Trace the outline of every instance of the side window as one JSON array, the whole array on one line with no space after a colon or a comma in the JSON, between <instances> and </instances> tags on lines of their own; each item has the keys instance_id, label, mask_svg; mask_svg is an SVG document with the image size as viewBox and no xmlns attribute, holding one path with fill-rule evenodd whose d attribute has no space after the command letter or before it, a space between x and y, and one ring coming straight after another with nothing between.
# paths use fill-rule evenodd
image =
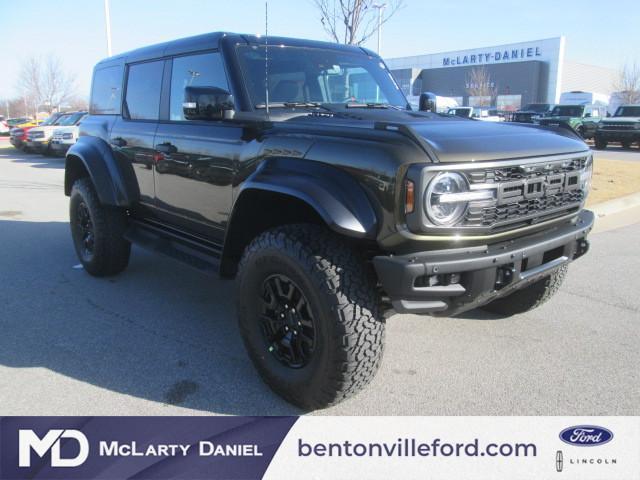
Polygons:
<instances>
[{"instance_id":1,"label":"side window","mask_svg":"<svg viewBox=\"0 0 640 480\"><path fill-rule=\"evenodd\" d=\"M220 55L219 53L206 53L204 54L192 55L173 58L170 99L170 120L177 121L184 121L183 109L182 105L184 100L184 89L188 86L200 86L217 87L228 91L229 87Z\"/></svg>"},{"instance_id":2,"label":"side window","mask_svg":"<svg viewBox=\"0 0 640 480\"><path fill-rule=\"evenodd\" d=\"M159 117L159 109L164 60L131 65L130 64L128 74L125 104L128 111L128 117L132 119L143 120L157 120Z\"/></svg>"},{"instance_id":3,"label":"side window","mask_svg":"<svg viewBox=\"0 0 640 480\"><path fill-rule=\"evenodd\" d=\"M120 114L121 98L122 72L122 67L118 66L99 68L95 70L93 78L90 105L90 113L95 115L106 114Z\"/></svg>"}]
</instances>

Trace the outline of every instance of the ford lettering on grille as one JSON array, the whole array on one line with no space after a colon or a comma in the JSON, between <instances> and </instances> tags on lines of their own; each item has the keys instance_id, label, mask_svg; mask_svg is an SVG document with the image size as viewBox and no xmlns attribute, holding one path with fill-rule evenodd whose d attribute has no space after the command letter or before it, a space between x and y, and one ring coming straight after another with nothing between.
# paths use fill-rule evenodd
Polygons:
<instances>
[{"instance_id":1,"label":"ford lettering on grille","mask_svg":"<svg viewBox=\"0 0 640 480\"><path fill-rule=\"evenodd\" d=\"M576 172L555 174L537 178L511 181L502 183L498 186L497 197L497 204L500 205L538 198L545 196L556 195L563 193L570 192L579 188L580 172Z\"/></svg>"}]
</instances>

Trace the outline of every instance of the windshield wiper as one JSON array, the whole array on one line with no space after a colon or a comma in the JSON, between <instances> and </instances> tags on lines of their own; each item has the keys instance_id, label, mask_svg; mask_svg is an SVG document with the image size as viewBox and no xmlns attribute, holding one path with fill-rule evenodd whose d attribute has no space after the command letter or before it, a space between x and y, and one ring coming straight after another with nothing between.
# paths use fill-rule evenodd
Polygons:
<instances>
[{"instance_id":1,"label":"windshield wiper","mask_svg":"<svg viewBox=\"0 0 640 480\"><path fill-rule=\"evenodd\" d=\"M378 108L383 109L404 110L406 109L399 106L387 103L381 102L357 103L353 102L351 103L346 103L345 106L347 108L369 108L373 109Z\"/></svg>"},{"instance_id":2,"label":"windshield wiper","mask_svg":"<svg viewBox=\"0 0 640 480\"><path fill-rule=\"evenodd\" d=\"M299 102L269 102L269 108L294 108L298 107L311 108L321 108L328 111L332 111L330 108L318 102ZM260 103L255 105L255 109L266 109L267 106L266 103Z\"/></svg>"}]
</instances>

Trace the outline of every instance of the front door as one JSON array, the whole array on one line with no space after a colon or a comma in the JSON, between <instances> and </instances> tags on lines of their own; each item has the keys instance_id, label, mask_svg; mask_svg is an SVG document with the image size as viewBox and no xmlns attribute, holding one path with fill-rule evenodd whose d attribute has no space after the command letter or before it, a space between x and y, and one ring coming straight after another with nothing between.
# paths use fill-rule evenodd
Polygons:
<instances>
[{"instance_id":1,"label":"front door","mask_svg":"<svg viewBox=\"0 0 640 480\"><path fill-rule=\"evenodd\" d=\"M155 134L156 165L155 186L156 204L159 214L171 223L217 242L222 243L232 201L232 183L235 171L235 166L243 145L242 134L244 129L232 122L219 120L209 121L189 121L184 118L183 109L184 90L186 86L203 86L229 89L220 54L216 52L210 52L176 57L172 60L168 120L161 122Z\"/></svg>"}]
</instances>

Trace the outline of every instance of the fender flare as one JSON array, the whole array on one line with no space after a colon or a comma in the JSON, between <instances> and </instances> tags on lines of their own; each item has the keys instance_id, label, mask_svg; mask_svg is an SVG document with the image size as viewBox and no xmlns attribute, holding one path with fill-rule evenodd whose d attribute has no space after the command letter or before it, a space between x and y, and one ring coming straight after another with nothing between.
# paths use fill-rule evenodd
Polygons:
<instances>
[{"instance_id":1,"label":"fender flare","mask_svg":"<svg viewBox=\"0 0 640 480\"><path fill-rule=\"evenodd\" d=\"M330 165L309 160L282 158L271 158L262 162L256 170L241 186L236 196L230 224L233 225L235 208L244 193L254 189L273 192L294 197L304 202L317 212L329 228L341 234L356 238L375 238L378 224L376 213L368 196L363 187L348 173Z\"/></svg>"},{"instance_id":2,"label":"fender flare","mask_svg":"<svg viewBox=\"0 0 640 480\"><path fill-rule=\"evenodd\" d=\"M123 207L130 206L139 199L139 191L132 167L126 168L118 161L109 145L103 140L98 138L85 136L79 138L77 143L72 146L66 154L65 171L65 194L69 196L73 180L70 176L70 165L72 161L71 156L79 159L88 173L96 190L99 199L102 204Z\"/></svg>"}]
</instances>

